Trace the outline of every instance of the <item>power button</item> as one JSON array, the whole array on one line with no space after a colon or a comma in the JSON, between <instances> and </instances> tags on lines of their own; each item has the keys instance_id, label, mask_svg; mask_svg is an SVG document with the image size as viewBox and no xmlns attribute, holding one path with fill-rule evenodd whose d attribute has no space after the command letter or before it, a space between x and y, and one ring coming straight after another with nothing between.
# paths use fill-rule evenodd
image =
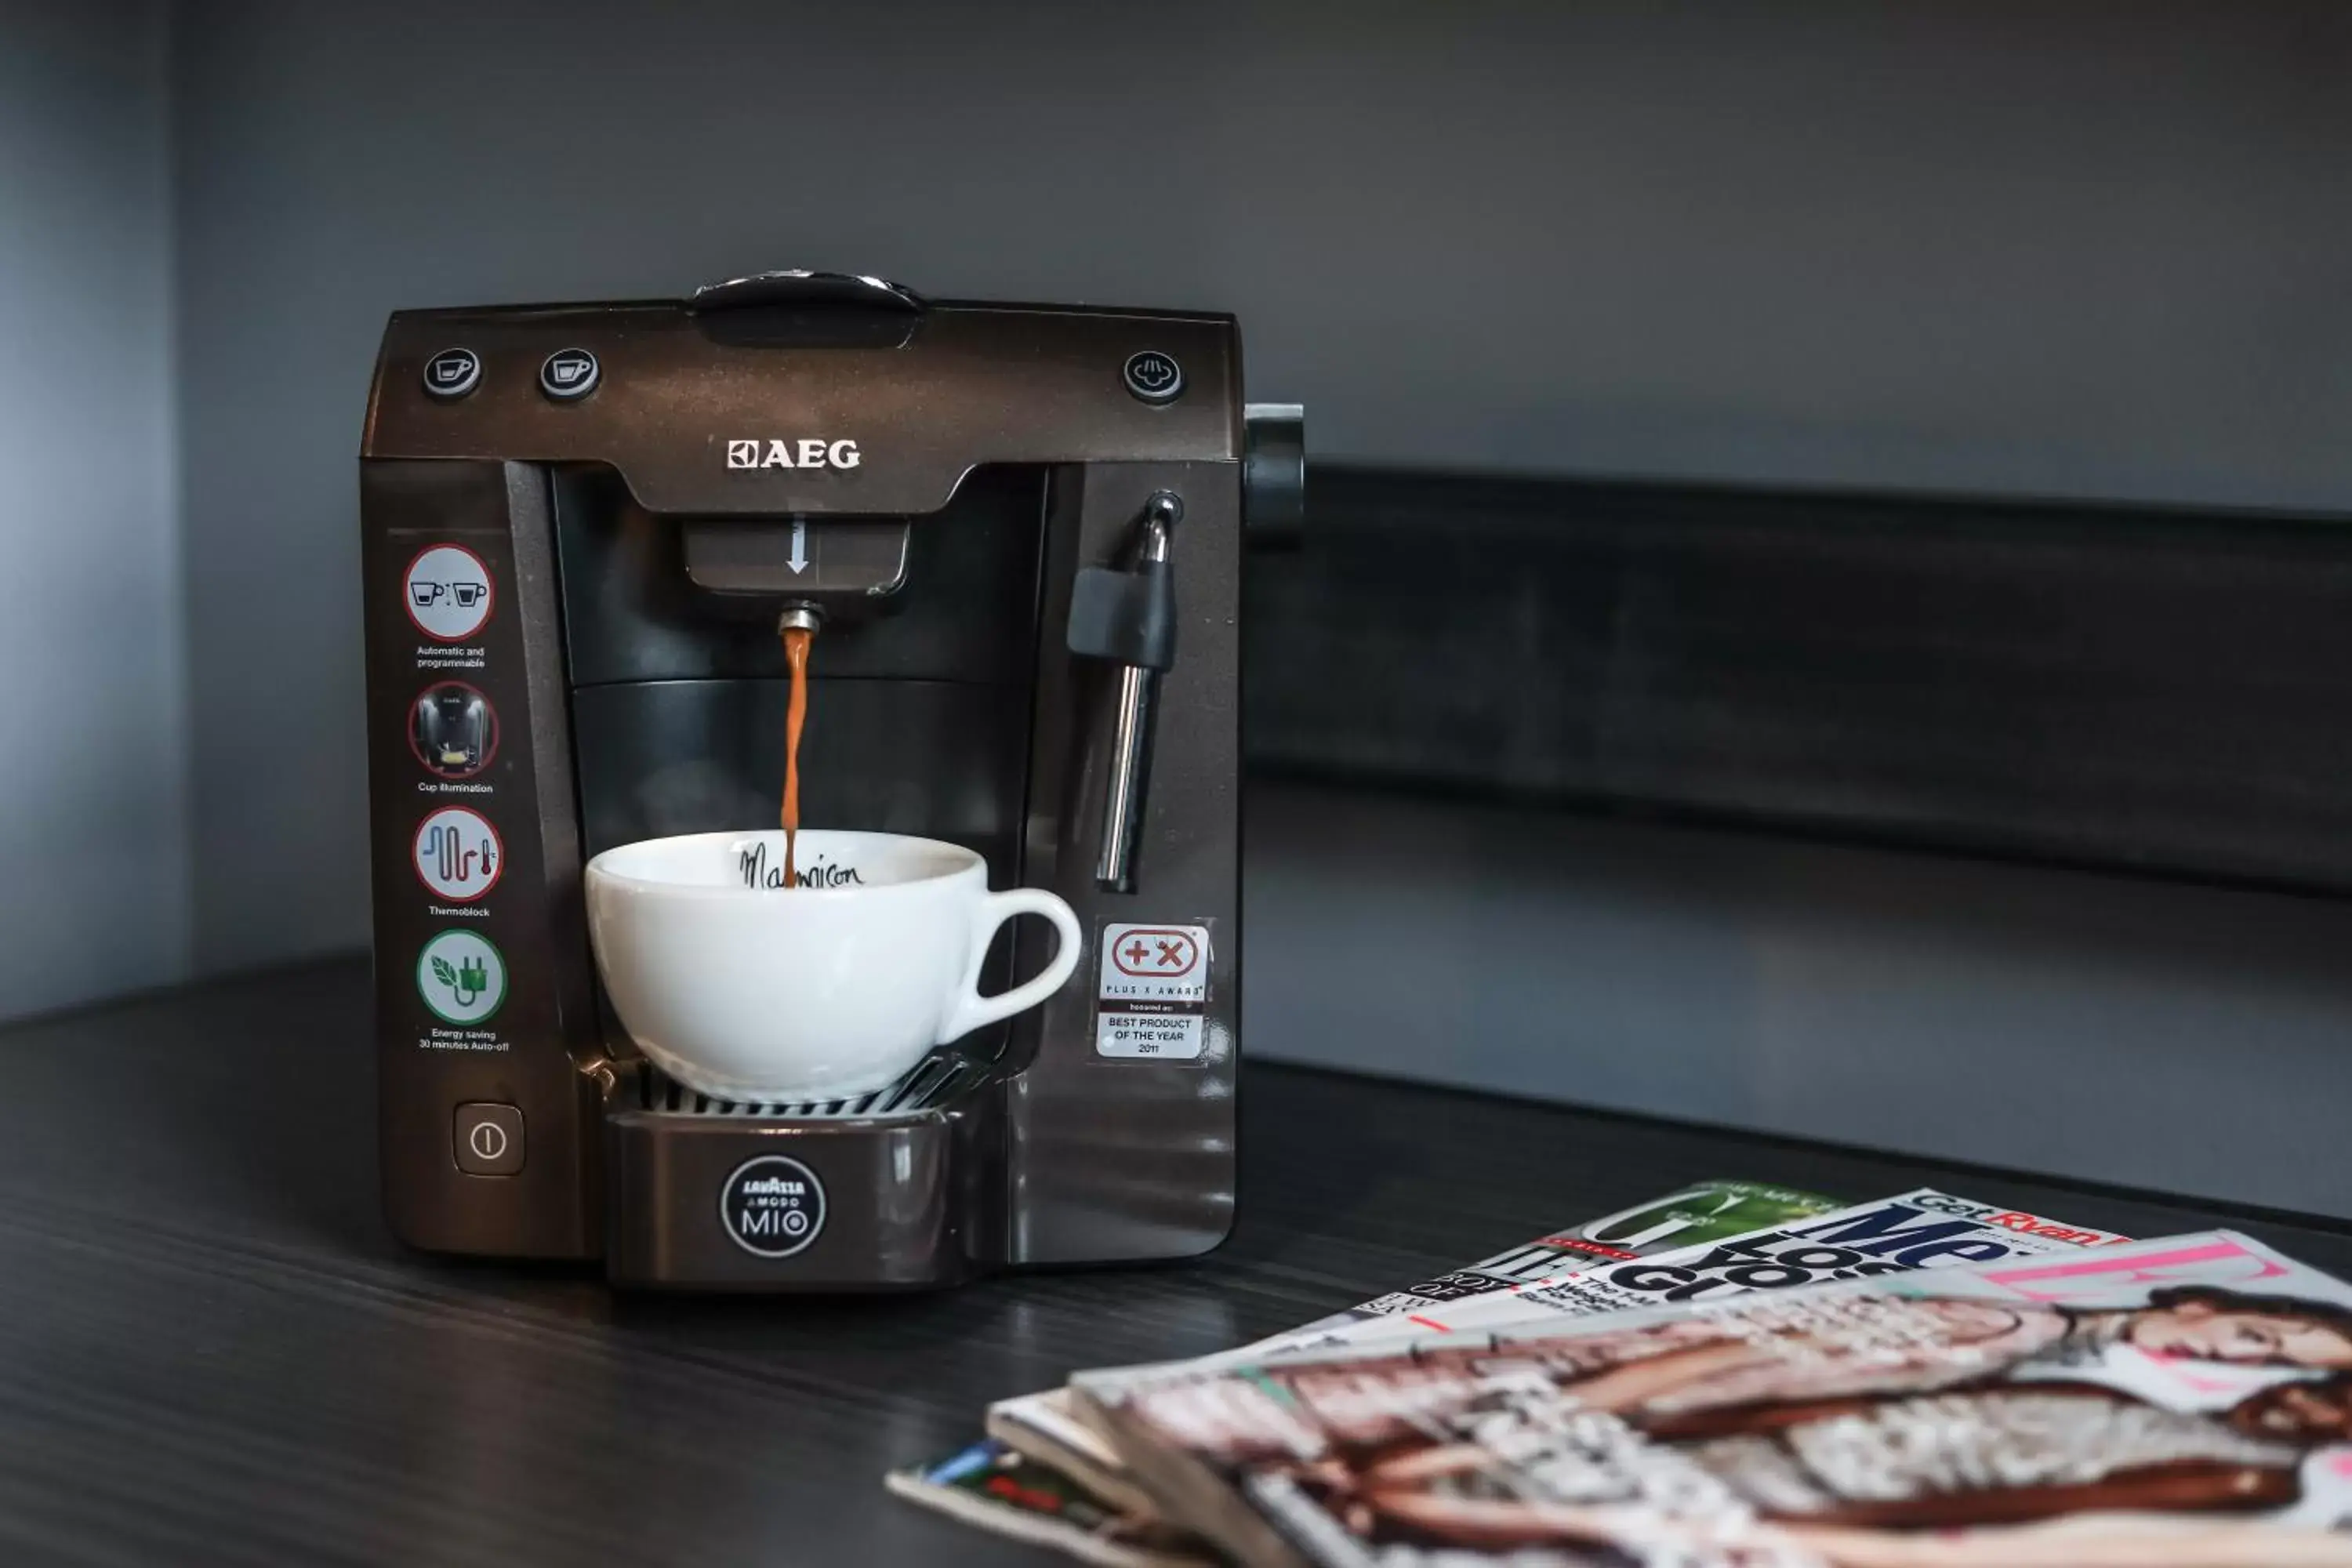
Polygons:
<instances>
[{"instance_id":1,"label":"power button","mask_svg":"<svg viewBox=\"0 0 2352 1568\"><path fill-rule=\"evenodd\" d=\"M477 1176L505 1176L516 1173L523 1167L525 1157L524 1117L517 1106L498 1102L471 1102L457 1106L453 1124L453 1154L458 1170Z\"/></svg>"}]
</instances>

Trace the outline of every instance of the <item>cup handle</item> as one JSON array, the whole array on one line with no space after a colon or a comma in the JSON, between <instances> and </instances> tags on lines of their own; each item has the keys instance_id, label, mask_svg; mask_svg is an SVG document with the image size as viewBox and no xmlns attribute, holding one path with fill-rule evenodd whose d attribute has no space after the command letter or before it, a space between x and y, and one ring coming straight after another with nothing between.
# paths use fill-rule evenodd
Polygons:
<instances>
[{"instance_id":1,"label":"cup handle","mask_svg":"<svg viewBox=\"0 0 2352 1568\"><path fill-rule=\"evenodd\" d=\"M1078 965L1083 945L1080 925L1070 905L1057 895L1041 889L1018 888L984 896L979 906L970 956L953 1014L941 1039L942 1044L1040 1004L1064 985ZM1058 948L1045 971L1028 982L994 996L982 996L977 991L981 970L992 940L1001 924L1022 914L1039 914L1052 922L1058 934Z\"/></svg>"}]
</instances>

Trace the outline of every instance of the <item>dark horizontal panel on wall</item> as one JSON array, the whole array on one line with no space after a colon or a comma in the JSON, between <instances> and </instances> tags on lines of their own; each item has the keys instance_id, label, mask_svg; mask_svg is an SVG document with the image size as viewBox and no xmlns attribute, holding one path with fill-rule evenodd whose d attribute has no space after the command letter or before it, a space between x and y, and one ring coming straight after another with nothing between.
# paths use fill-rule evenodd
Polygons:
<instances>
[{"instance_id":1,"label":"dark horizontal panel on wall","mask_svg":"<svg viewBox=\"0 0 2352 1568\"><path fill-rule=\"evenodd\" d=\"M1247 742L1255 771L1510 796L1624 805L1968 851L2335 891L2352 891L2352 529L2322 518L1552 481L1323 466L1314 472L1307 542L1297 552L1255 557L1248 582Z\"/></svg>"}]
</instances>

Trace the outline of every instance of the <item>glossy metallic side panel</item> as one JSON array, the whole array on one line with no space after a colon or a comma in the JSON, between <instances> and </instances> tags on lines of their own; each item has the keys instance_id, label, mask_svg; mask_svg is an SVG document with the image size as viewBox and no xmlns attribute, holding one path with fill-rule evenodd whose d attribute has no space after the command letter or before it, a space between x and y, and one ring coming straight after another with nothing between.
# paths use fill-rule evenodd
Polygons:
<instances>
[{"instance_id":1,"label":"glossy metallic side panel","mask_svg":"<svg viewBox=\"0 0 2352 1568\"><path fill-rule=\"evenodd\" d=\"M1229 464L1106 464L1055 471L1049 517L1033 756L1029 881L1068 899L1090 938L1076 979L1038 1011L1034 1060L1008 1087L1014 1260L1030 1265L1190 1256L1217 1246L1232 1226L1234 1197L1234 1100L1239 1046L1238 587L1241 563L1238 468ZM1176 662L1165 675L1133 893L1105 891L1094 879L1116 725L1118 669L1072 656L1055 631L1066 622L1070 580L1080 564L1110 565L1129 542L1147 500L1160 489L1178 493L1186 509L1171 544L1181 620ZM1204 1055L1197 1061L1111 1059L1097 1054L1095 1019L1100 932L1107 922L1208 927L1212 939Z\"/></svg>"},{"instance_id":2,"label":"glossy metallic side panel","mask_svg":"<svg viewBox=\"0 0 2352 1568\"><path fill-rule=\"evenodd\" d=\"M601 1246L596 1103L573 1056L596 1054L580 916L576 826L572 825L545 478L529 467L499 463L367 462L362 468L373 888L382 1153L387 1216L396 1235L422 1248L510 1256L593 1257ZM471 641L449 646L425 639L404 608L406 568L425 547L447 542L471 550L488 570L496 594L488 620ZM458 680L485 695L499 717L499 744L488 768L461 783L434 777L409 749L406 722L419 691ZM422 884L414 863L417 832L427 814L455 804L489 822L503 846L504 870L487 895L470 903L443 902ZM493 943L503 963L504 1001L476 1027L454 1027L426 1006L419 973L426 942L446 931L473 931ZM453 1140L456 1108L477 1101L515 1106L523 1113L526 1163L513 1175L469 1175L457 1167Z\"/></svg>"}]
</instances>

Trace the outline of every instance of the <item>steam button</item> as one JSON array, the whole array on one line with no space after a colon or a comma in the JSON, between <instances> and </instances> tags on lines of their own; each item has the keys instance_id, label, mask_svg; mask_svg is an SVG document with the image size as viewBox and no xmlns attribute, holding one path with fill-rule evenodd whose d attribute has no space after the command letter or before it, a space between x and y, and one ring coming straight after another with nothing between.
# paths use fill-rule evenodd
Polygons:
<instances>
[{"instance_id":1,"label":"steam button","mask_svg":"<svg viewBox=\"0 0 2352 1568\"><path fill-rule=\"evenodd\" d=\"M567 403L584 397L595 389L600 378L600 368L595 356L585 349L567 348L552 353L543 362L539 377L541 389L547 397Z\"/></svg>"},{"instance_id":2,"label":"steam button","mask_svg":"<svg viewBox=\"0 0 2352 1568\"><path fill-rule=\"evenodd\" d=\"M1182 393L1185 378L1180 364L1170 355L1155 351L1143 351L1131 355L1125 363L1123 376L1128 390L1139 400L1154 405L1171 403Z\"/></svg>"},{"instance_id":3,"label":"steam button","mask_svg":"<svg viewBox=\"0 0 2352 1568\"><path fill-rule=\"evenodd\" d=\"M525 1158L524 1120L519 1107L499 1102L470 1102L457 1106L453 1126L453 1154L458 1170L476 1176L508 1176L521 1171Z\"/></svg>"},{"instance_id":4,"label":"steam button","mask_svg":"<svg viewBox=\"0 0 2352 1568\"><path fill-rule=\"evenodd\" d=\"M478 354L468 348L453 347L437 353L426 363L423 374L424 388L430 396L443 401L452 401L465 397L478 388L482 375L482 363Z\"/></svg>"}]
</instances>

